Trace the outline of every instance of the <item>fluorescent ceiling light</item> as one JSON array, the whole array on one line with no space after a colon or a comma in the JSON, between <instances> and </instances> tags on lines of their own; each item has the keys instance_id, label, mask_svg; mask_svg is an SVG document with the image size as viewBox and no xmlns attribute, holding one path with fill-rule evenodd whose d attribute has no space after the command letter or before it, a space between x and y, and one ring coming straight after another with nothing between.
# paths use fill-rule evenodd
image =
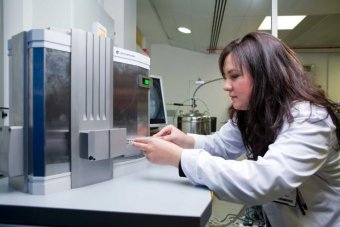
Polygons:
<instances>
[{"instance_id":1,"label":"fluorescent ceiling light","mask_svg":"<svg viewBox=\"0 0 340 227\"><path fill-rule=\"evenodd\" d=\"M183 33L187 34L191 33L191 30L185 27L178 27L178 31L179 31Z\"/></svg>"},{"instance_id":2,"label":"fluorescent ceiling light","mask_svg":"<svg viewBox=\"0 0 340 227\"><path fill-rule=\"evenodd\" d=\"M290 30L295 28L306 16L304 15L301 15L297 16L278 16L278 29L281 30ZM259 27L258 30L270 30L271 28L271 16L266 16Z\"/></svg>"}]
</instances>

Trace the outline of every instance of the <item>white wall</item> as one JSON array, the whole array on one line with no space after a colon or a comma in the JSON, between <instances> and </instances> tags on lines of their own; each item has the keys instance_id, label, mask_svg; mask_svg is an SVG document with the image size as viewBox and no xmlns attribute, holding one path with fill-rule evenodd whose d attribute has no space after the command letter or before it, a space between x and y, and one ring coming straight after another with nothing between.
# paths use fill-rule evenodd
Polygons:
<instances>
[{"instance_id":1,"label":"white wall","mask_svg":"<svg viewBox=\"0 0 340 227\"><path fill-rule=\"evenodd\" d=\"M108 33L108 37L113 38L114 36L114 23L112 18L103 9L101 5L95 0L57 0L59 1L51 0L32 0L32 15L31 13L32 28L49 28L47 27L66 29L72 28L76 28L91 32L93 31L93 22L98 22L102 24L106 28Z\"/></svg>"},{"instance_id":2,"label":"white wall","mask_svg":"<svg viewBox=\"0 0 340 227\"><path fill-rule=\"evenodd\" d=\"M7 42L13 35L18 33L24 30L31 28L32 24L31 16L32 12L32 0L2 0L3 8L1 12L3 17L3 30L2 39L3 37L2 44L3 48L1 54L3 58L3 64L1 69L0 67L0 76L3 79L0 79L3 83L0 90L3 94L3 98L0 103L2 103L4 107L8 107L9 103L8 90L9 85L8 76L8 71ZM8 123L8 118L5 118L4 124L7 125ZM0 120L0 124L3 124L1 121Z\"/></svg>"},{"instance_id":3,"label":"white wall","mask_svg":"<svg viewBox=\"0 0 340 227\"><path fill-rule=\"evenodd\" d=\"M329 97L331 99L335 101L340 101L340 88L339 90L340 84L340 53L332 52L317 52L301 53L301 52L297 54L305 65L315 65L315 71L313 76L313 80L318 84L325 90Z\"/></svg>"},{"instance_id":4,"label":"white wall","mask_svg":"<svg viewBox=\"0 0 340 227\"><path fill-rule=\"evenodd\" d=\"M218 55L210 55L191 51L179 48L172 47L168 45L158 44L151 45L151 74L162 76L165 93L165 98L167 103L180 103L191 98L194 91L197 87L194 82L199 78L206 81L221 77L218 67ZM208 107L211 116L217 116L217 128L219 128L223 122L227 121L227 109L231 103L228 96L223 89L223 79L206 85L200 88L196 93L196 97L204 101ZM200 112L206 110L204 104L200 102L197 102ZM167 110L176 110L178 107L171 105L167 105ZM169 123L173 123L172 116L168 117ZM184 110L188 113L188 108L179 108ZM192 104L189 100L186 104Z\"/></svg>"},{"instance_id":5,"label":"white wall","mask_svg":"<svg viewBox=\"0 0 340 227\"><path fill-rule=\"evenodd\" d=\"M333 53L329 54L329 61L328 80L328 93L330 98L340 103L340 53Z\"/></svg>"},{"instance_id":6,"label":"white wall","mask_svg":"<svg viewBox=\"0 0 340 227\"><path fill-rule=\"evenodd\" d=\"M103 0L103 7L108 14L114 19L115 23L115 29L114 46L120 47L129 50L136 51L136 23L137 5L136 0Z\"/></svg>"}]
</instances>

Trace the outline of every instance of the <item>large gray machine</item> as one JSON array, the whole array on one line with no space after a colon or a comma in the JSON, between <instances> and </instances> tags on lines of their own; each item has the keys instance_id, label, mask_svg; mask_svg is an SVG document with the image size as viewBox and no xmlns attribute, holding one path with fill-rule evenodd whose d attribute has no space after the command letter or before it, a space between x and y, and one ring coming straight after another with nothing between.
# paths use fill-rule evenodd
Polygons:
<instances>
[{"instance_id":1,"label":"large gray machine","mask_svg":"<svg viewBox=\"0 0 340 227\"><path fill-rule=\"evenodd\" d=\"M46 29L37 29L15 35L9 42L10 85L9 116L9 126L0 127L0 173L8 176L10 186L34 194L45 194L56 191L79 187L111 179L113 178L113 159L127 154L127 133L129 124L115 123L114 118L118 119L122 116L114 116L114 104L115 90L119 90L114 84L113 67L113 43L111 39L76 29L64 31L58 31ZM131 78L127 87L132 87L143 92L138 92L140 99L132 104L129 108L141 109L136 116L148 127L148 87ZM148 69L143 75L144 80L148 78ZM138 121L132 119L136 129ZM146 131L142 136L148 136Z\"/></svg>"}]
</instances>

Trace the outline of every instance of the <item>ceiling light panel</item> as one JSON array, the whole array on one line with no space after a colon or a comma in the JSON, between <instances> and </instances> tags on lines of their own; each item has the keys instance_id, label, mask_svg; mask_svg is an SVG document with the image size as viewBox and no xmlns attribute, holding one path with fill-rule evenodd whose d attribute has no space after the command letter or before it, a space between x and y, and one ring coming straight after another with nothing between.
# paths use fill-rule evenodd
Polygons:
<instances>
[{"instance_id":1,"label":"ceiling light panel","mask_svg":"<svg viewBox=\"0 0 340 227\"><path fill-rule=\"evenodd\" d=\"M178 31L179 31L186 34L190 34L191 32L191 30L185 27L178 27Z\"/></svg>"},{"instance_id":2,"label":"ceiling light panel","mask_svg":"<svg viewBox=\"0 0 340 227\"><path fill-rule=\"evenodd\" d=\"M291 30L295 28L306 16L304 15L300 15L296 16L278 16L278 29L281 30ZM258 30L270 30L271 28L271 16L266 16L259 27Z\"/></svg>"}]
</instances>

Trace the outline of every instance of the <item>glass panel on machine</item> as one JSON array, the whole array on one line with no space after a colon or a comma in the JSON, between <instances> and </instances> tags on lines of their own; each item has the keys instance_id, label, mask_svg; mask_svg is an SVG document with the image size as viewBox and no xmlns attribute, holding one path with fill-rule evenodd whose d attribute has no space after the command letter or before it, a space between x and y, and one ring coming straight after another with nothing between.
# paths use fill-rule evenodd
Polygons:
<instances>
[{"instance_id":1,"label":"glass panel on machine","mask_svg":"<svg viewBox=\"0 0 340 227\"><path fill-rule=\"evenodd\" d=\"M45 91L45 133L46 175L51 175L70 171L70 95L70 88L71 84L70 77L70 62L71 60L70 53L51 49L46 49L46 54Z\"/></svg>"}]
</instances>

